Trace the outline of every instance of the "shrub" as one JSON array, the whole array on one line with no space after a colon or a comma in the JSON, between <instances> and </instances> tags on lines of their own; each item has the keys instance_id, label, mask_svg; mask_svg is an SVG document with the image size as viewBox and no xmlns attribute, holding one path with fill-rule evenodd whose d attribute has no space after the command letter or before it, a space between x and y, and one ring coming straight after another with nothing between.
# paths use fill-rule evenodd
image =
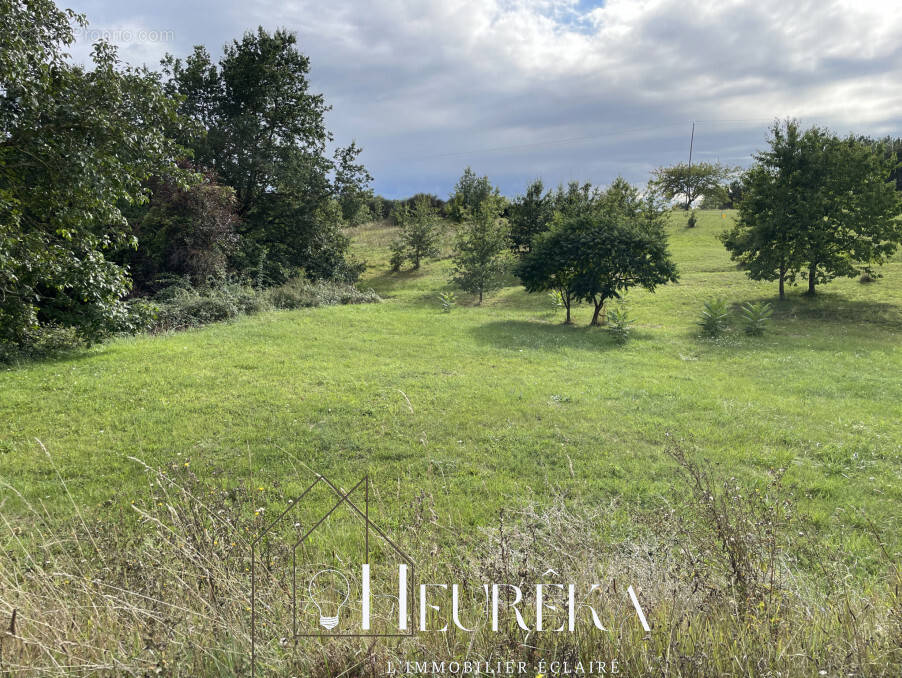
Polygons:
<instances>
[{"instance_id":1,"label":"shrub","mask_svg":"<svg viewBox=\"0 0 902 678\"><path fill-rule=\"evenodd\" d=\"M628 308L622 303L618 303L616 307L607 313L607 318L608 330L614 336L615 340L618 344L624 344L628 340L632 330L632 325L636 322L629 318Z\"/></svg>"},{"instance_id":2,"label":"shrub","mask_svg":"<svg viewBox=\"0 0 902 678\"><path fill-rule=\"evenodd\" d=\"M450 313L453 307L456 303L456 300L454 292L443 292L438 295L441 306L443 312Z\"/></svg>"},{"instance_id":3,"label":"shrub","mask_svg":"<svg viewBox=\"0 0 902 678\"><path fill-rule=\"evenodd\" d=\"M688 219L687 223L687 227L692 228L694 228L697 224L697 220L696 216L694 212L691 212Z\"/></svg>"},{"instance_id":4,"label":"shrub","mask_svg":"<svg viewBox=\"0 0 902 678\"><path fill-rule=\"evenodd\" d=\"M24 329L21 343L6 342L0 341L0 364L7 364L22 360L52 357L84 346L86 341L78 334L77 328L52 324L47 324L30 327Z\"/></svg>"},{"instance_id":5,"label":"shrub","mask_svg":"<svg viewBox=\"0 0 902 678\"><path fill-rule=\"evenodd\" d=\"M701 331L703 335L714 338L719 336L725 332L729 325L730 312L726 301L720 298L713 298L705 302L703 311L697 324L701 327Z\"/></svg>"},{"instance_id":6,"label":"shrub","mask_svg":"<svg viewBox=\"0 0 902 678\"><path fill-rule=\"evenodd\" d=\"M372 289L363 292L352 285L329 281L312 281L301 278L296 278L268 291L268 300L274 308L287 310L308 307L344 304L373 303L382 301Z\"/></svg>"},{"instance_id":7,"label":"shrub","mask_svg":"<svg viewBox=\"0 0 902 678\"><path fill-rule=\"evenodd\" d=\"M862 269L861 274L859 278L859 282L864 283L869 283L876 282L881 275L874 270L871 266L867 266Z\"/></svg>"},{"instance_id":8,"label":"shrub","mask_svg":"<svg viewBox=\"0 0 902 678\"><path fill-rule=\"evenodd\" d=\"M551 305L554 310L557 311L561 309L565 306L563 298L561 292L558 290L552 290L548 292L548 296Z\"/></svg>"},{"instance_id":9,"label":"shrub","mask_svg":"<svg viewBox=\"0 0 902 678\"><path fill-rule=\"evenodd\" d=\"M758 336L762 335L773 312L773 308L771 304L766 302L759 302L755 303L747 303L742 306L742 315L745 325L744 329L747 334L754 336Z\"/></svg>"}]
</instances>

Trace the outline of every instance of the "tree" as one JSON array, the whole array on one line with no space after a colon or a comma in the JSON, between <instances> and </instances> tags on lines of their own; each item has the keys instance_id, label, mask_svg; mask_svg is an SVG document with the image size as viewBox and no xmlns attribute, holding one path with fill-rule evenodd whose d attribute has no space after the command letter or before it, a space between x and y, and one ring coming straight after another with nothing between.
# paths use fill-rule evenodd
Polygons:
<instances>
[{"instance_id":1,"label":"tree","mask_svg":"<svg viewBox=\"0 0 902 678\"><path fill-rule=\"evenodd\" d=\"M70 21L84 25L84 20L46 0L28 2L0 1L0 237L0 342L22 345L33 328L50 323L72 327L85 339L94 340L111 331L129 329L130 320L123 298L131 286L126 271L109 257L118 247L135 245L122 210L125 206L147 201L149 189L145 183L150 176L167 177L186 186L193 176L175 165L184 150L167 136L167 131L180 128L175 103L165 95L158 75L145 69L120 66L114 48L101 41L94 46L90 71L67 63L63 50L75 40Z\"/></svg>"},{"instance_id":2,"label":"tree","mask_svg":"<svg viewBox=\"0 0 902 678\"><path fill-rule=\"evenodd\" d=\"M419 270L423 258L438 255L438 231L437 227L438 217L427 196L420 196L416 200L411 211L406 205L400 206L394 213L395 221L401 226L400 237L390 246L394 253L391 260L392 270L399 270L405 261L409 260L412 264L414 270Z\"/></svg>"},{"instance_id":3,"label":"tree","mask_svg":"<svg viewBox=\"0 0 902 678\"><path fill-rule=\"evenodd\" d=\"M570 308L573 300L584 300L593 304L594 310L590 325L598 325L602 320L606 300L619 297L629 288L637 286L653 291L658 285L676 281L678 277L676 267L669 255L664 227L664 209L651 192L644 196L622 179L618 179L609 189L599 196L598 204L577 213L558 217L551 230L536 239L530 252L523 257L514 270L529 293L556 289L560 293L566 309L566 322L570 323Z\"/></svg>"},{"instance_id":4,"label":"tree","mask_svg":"<svg viewBox=\"0 0 902 678\"><path fill-rule=\"evenodd\" d=\"M449 218L458 223L462 222L477 209L482 202L491 196L500 196L499 190L492 186L487 176L478 177L471 168L467 167L457 183L447 206Z\"/></svg>"},{"instance_id":5,"label":"tree","mask_svg":"<svg viewBox=\"0 0 902 678\"><path fill-rule=\"evenodd\" d=\"M724 192L724 184L735 171L718 163L707 163L703 162L691 164L681 163L668 167L657 168L653 173L652 182L667 200L672 200L678 197L685 201L683 206L685 210L689 210L692 204L697 198L707 196L722 196Z\"/></svg>"},{"instance_id":6,"label":"tree","mask_svg":"<svg viewBox=\"0 0 902 678\"><path fill-rule=\"evenodd\" d=\"M889 175L894 162L872 145L851 137L841 139L827 130L815 127L802 131L796 120L773 124L769 141L770 149L755 155L756 164L743 175L743 195L738 223L721 237L733 258L743 264L752 279L778 280L780 299L785 298L785 284L792 284L802 275L808 279L808 294L813 295L817 285L839 276L851 277L859 273L862 267L885 262L902 239L902 223L899 218L900 200Z\"/></svg>"},{"instance_id":7,"label":"tree","mask_svg":"<svg viewBox=\"0 0 902 678\"><path fill-rule=\"evenodd\" d=\"M371 177L356 160L361 150L355 143L337 150L332 160L325 155L326 144L333 139L325 126L324 114L329 110L321 94L309 92L309 59L297 50L295 34L280 29L270 34L261 27L226 46L222 57L216 65L202 46L183 61L168 55L163 63L169 93L183 98L179 111L197 124L197 129L185 132L179 139L193 150L196 164L213 170L223 183L235 189L241 247L230 260L238 270L249 270L265 257L270 279L282 278L301 268L310 276L345 275L360 267L347 258L348 240L340 235L340 222L356 217L360 202L369 198L365 188ZM336 215L329 202L339 200L340 212Z\"/></svg>"},{"instance_id":8,"label":"tree","mask_svg":"<svg viewBox=\"0 0 902 678\"><path fill-rule=\"evenodd\" d=\"M549 192L545 194L543 182L537 179L528 186L524 195L517 198L509 207L510 239L510 249L517 254L529 251L533 238L537 235L546 231L550 226L554 211L553 195Z\"/></svg>"},{"instance_id":9,"label":"tree","mask_svg":"<svg viewBox=\"0 0 902 678\"><path fill-rule=\"evenodd\" d=\"M499 196L490 195L477 206L475 211L469 215L458 235L453 259L454 267L452 281L468 293L478 295L478 303L481 304L485 295L501 287L508 265L507 249L509 233L506 222L500 217L505 205Z\"/></svg>"},{"instance_id":10,"label":"tree","mask_svg":"<svg viewBox=\"0 0 902 678\"><path fill-rule=\"evenodd\" d=\"M202 286L212 278L222 279L226 273L229 254L233 253L238 243L236 228L239 221L235 209L234 190L217 182L209 171L202 174L202 181L186 189L171 180L154 177L148 182L151 192L148 209L137 210L137 216L129 220L137 243L136 249L126 248L121 256L122 262L127 264L136 289L142 292L152 291L161 275L169 273L188 277L195 286Z\"/></svg>"},{"instance_id":11,"label":"tree","mask_svg":"<svg viewBox=\"0 0 902 678\"><path fill-rule=\"evenodd\" d=\"M373 199L372 191L368 187L373 178L366 169L364 165L356 162L362 150L353 140L349 146L336 149L334 156L335 171L334 184L336 196L341 206L343 219L347 224L358 225L372 219L372 215L367 204Z\"/></svg>"}]
</instances>

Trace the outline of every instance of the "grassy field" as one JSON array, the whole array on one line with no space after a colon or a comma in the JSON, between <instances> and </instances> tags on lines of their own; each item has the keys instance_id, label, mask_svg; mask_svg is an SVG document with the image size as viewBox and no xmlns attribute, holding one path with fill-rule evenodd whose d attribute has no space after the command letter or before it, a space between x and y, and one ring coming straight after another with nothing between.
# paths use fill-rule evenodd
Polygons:
<instances>
[{"instance_id":1,"label":"grassy field","mask_svg":"<svg viewBox=\"0 0 902 678\"><path fill-rule=\"evenodd\" d=\"M785 302L776 303L776 285L753 283L731 263L716 237L735 215L706 211L691 230L680 212L670 219L671 248L681 270L681 283L628 296L637 331L622 347L602 328L588 328L590 308L579 308L570 327L545 295L528 295L513 283L479 307L463 296L449 314L441 311L437 295L448 288L448 233L443 255L416 272L388 273L390 226L372 224L353 230L354 248L370 264L361 284L379 291L384 303L270 312L192 331L117 340L71 356L0 371L0 627L19 608L21 635L1 657L25 675L116 675L128 670L169 675L248 675L247 563L231 558L231 546L243 554L261 523L260 508L280 509L319 472L348 489L366 472L372 477L371 517L420 558L430 578L461 571L471 576L536 577L550 565L588 582L604 572L631 578L649 608L650 636L635 624L571 641L548 634L526 642L515 627L498 636L425 634L408 644L324 643L303 644L289 651L274 636L262 650L273 675L376 675L387 662L416 656L453 657L603 657L619 653L631 675L898 675L902 609L899 598L902 488L902 262L897 256L876 284L836 280L811 300L794 288ZM737 327L717 340L699 338L695 324L704 300L716 294L734 304L766 298L777 305L772 325L763 337L748 337ZM770 514L750 513L738 487L760 487L773 507L786 497L809 518L779 538L792 552L768 561ZM733 526L718 536L707 501L665 448L674 441L713 479ZM738 608L727 556L734 538L755 552L747 561L758 584ZM782 468L784 493L774 500L764 480ZM269 617L277 628L291 615L275 597ZM610 598L610 613L623 619L624 600ZM322 549L341 548L342 527ZM525 554L522 566L511 561L510 552ZM688 500L688 513L668 512Z\"/></svg>"},{"instance_id":2,"label":"grassy field","mask_svg":"<svg viewBox=\"0 0 902 678\"><path fill-rule=\"evenodd\" d=\"M191 332L117 340L77 355L0 372L0 477L30 499L62 513L69 509L56 472L85 511L116 511L129 504L144 479L132 455L154 466L181 465L224 485L251 482L260 486L301 487L313 470L347 483L366 470L383 493L406 499L422 490L433 496L437 511L455 526L486 524L501 507L564 497L571 502L598 505L616 497L644 507L680 494L671 464L661 453L666 433L682 440L719 475L753 479L778 466L821 532L865 568L875 545L861 528L863 514L873 520L897 549L902 541L899 508L902 497L902 264L897 256L876 284L844 279L823 287L816 299L804 298L796 287L777 309L771 330L758 339L736 330L718 340L699 339L694 324L704 299L717 294L734 303L775 298L776 285L750 282L731 262L716 237L734 215L704 212L696 229L685 228L685 214L673 215L670 246L681 271L681 283L660 288L657 293L631 292L627 303L637 321L635 337L622 348L602 329L588 328L589 308L578 309L573 326L565 326L545 295L528 295L513 283L479 308L463 297L452 313L442 313L435 295L447 287L448 259L430 261L418 272L387 273L390 227L370 224L353 232L356 251L370 263L362 283L385 297L382 304L268 313ZM398 501L384 500L384 520L401 519ZM22 501L6 491L3 510L16 515Z\"/></svg>"}]
</instances>

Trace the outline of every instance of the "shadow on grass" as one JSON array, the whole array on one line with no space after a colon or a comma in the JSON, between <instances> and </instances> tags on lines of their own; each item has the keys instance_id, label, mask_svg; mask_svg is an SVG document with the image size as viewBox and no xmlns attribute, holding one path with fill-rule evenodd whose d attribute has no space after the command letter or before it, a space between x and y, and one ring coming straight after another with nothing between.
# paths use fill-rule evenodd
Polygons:
<instances>
[{"instance_id":1,"label":"shadow on grass","mask_svg":"<svg viewBox=\"0 0 902 678\"><path fill-rule=\"evenodd\" d=\"M365 279L360 282L359 287L364 288L372 287L380 296L389 297L396 288L403 287L420 278L427 278L428 274L421 269L419 270L406 269L398 272L393 272L389 270L385 270L377 275Z\"/></svg>"},{"instance_id":2,"label":"shadow on grass","mask_svg":"<svg viewBox=\"0 0 902 678\"><path fill-rule=\"evenodd\" d=\"M828 292L818 292L813 298L800 294L791 294L781 301L771 296L748 299L734 305L734 310L737 314L741 312L741 305L745 303L767 302L772 304L774 309L773 320L778 324L788 321L806 321L826 323L840 323L846 325L876 325L887 329L902 330L902 308L891 303L852 298L841 294Z\"/></svg>"},{"instance_id":3,"label":"shadow on grass","mask_svg":"<svg viewBox=\"0 0 902 678\"><path fill-rule=\"evenodd\" d=\"M619 348L613 337L602 328L582 325L516 320L500 320L479 325L470 331L475 340L480 343L511 350L527 349L555 351L565 348L572 348L595 351L606 351Z\"/></svg>"}]
</instances>

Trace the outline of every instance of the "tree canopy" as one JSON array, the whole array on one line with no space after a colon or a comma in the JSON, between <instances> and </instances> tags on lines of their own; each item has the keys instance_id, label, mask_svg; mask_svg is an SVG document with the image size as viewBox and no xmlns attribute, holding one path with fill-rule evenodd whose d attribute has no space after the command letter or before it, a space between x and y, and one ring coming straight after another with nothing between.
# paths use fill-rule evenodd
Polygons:
<instances>
[{"instance_id":1,"label":"tree canopy","mask_svg":"<svg viewBox=\"0 0 902 678\"><path fill-rule=\"evenodd\" d=\"M504 206L503 199L495 195L490 195L481 202L472 213L468 214L456 240L453 261L454 266L452 281L465 291L477 295L480 305L485 295L501 287L504 275L508 269L509 253L507 249L509 234L507 223L501 216Z\"/></svg>"},{"instance_id":2,"label":"tree canopy","mask_svg":"<svg viewBox=\"0 0 902 678\"><path fill-rule=\"evenodd\" d=\"M180 129L175 102L165 95L158 73L120 65L114 47L101 41L94 46L90 70L66 62L64 49L75 40L70 22L83 23L74 13L59 11L52 2L40 0L31 3L3 2L0 17L0 221L0 341L20 344L33 327L56 324L74 327L87 341L129 326L129 316L122 298L131 285L125 269L109 257L116 248L135 244L122 209L146 201L150 192L145 182L154 175L186 186L193 174L176 166L184 151L168 134Z\"/></svg>"},{"instance_id":3,"label":"tree canopy","mask_svg":"<svg viewBox=\"0 0 902 678\"><path fill-rule=\"evenodd\" d=\"M653 173L652 182L666 199L671 200L678 198L683 202L683 208L689 211L693 202L700 197L705 197L722 199L726 193L725 184L736 171L719 163L698 162L691 165L687 163L679 163L675 165L656 169Z\"/></svg>"},{"instance_id":4,"label":"tree canopy","mask_svg":"<svg viewBox=\"0 0 902 678\"><path fill-rule=\"evenodd\" d=\"M768 149L755 155L755 164L742 176L743 199L739 208L739 219L734 228L722 235L722 240L734 259L743 264L749 276L755 279L778 281L780 298L784 298L786 285L803 276L808 280L808 294L814 294L816 285L840 276L854 277L865 266L883 263L895 250L902 237L899 196L890 177L896 162L871 144L850 136L844 139L823 128L813 127L803 131L796 120L772 125Z\"/></svg>"},{"instance_id":5,"label":"tree canopy","mask_svg":"<svg viewBox=\"0 0 902 678\"><path fill-rule=\"evenodd\" d=\"M534 240L530 251L522 257L514 271L528 292L555 290L560 293L566 310L566 322L571 322L571 302L582 300L593 303L594 309L591 324L596 325L603 321L602 313L607 300L620 297L629 288L639 286L653 292L658 285L676 281L678 277L676 267L669 255L664 227L664 211L658 200L650 193L645 196L622 179L618 179L591 204L570 214L559 213L551 229Z\"/></svg>"},{"instance_id":6,"label":"tree canopy","mask_svg":"<svg viewBox=\"0 0 902 678\"><path fill-rule=\"evenodd\" d=\"M333 140L325 125L324 115L329 109L322 95L309 91L309 59L297 50L295 34L281 29L269 34L262 27L225 46L223 57L215 64L205 48L198 46L184 61L169 55L163 62L169 93L181 98L180 113L196 124L181 135L180 141L193 150L195 163L210 170L235 191L241 244L232 261L236 268L247 271L265 259L269 278L283 278L301 267L312 277L356 277L357 265L347 259L348 239L339 231L340 222L352 220L369 197L367 186L372 178L357 158L362 150L354 143L335 151L332 159L326 156L326 145ZM337 210L328 204L334 200L339 205Z\"/></svg>"}]
</instances>

